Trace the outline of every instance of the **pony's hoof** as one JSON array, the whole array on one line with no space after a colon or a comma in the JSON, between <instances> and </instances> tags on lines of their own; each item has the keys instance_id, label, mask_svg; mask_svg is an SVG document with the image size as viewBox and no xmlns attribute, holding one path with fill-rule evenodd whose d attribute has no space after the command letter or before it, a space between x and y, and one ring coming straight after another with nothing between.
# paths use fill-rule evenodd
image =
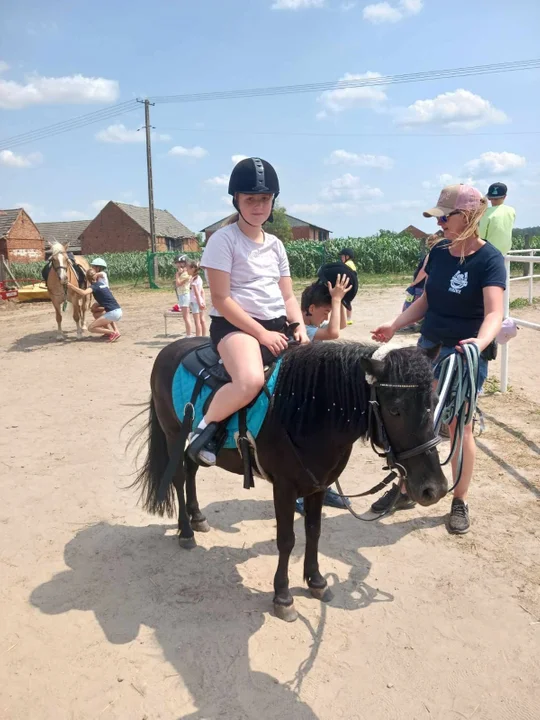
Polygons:
<instances>
[{"instance_id":1,"label":"pony's hoof","mask_svg":"<svg viewBox=\"0 0 540 720\"><path fill-rule=\"evenodd\" d=\"M178 540L180 547L185 550L190 550L196 547L197 545L196 541L194 537L187 538L179 537Z\"/></svg>"},{"instance_id":2,"label":"pony's hoof","mask_svg":"<svg viewBox=\"0 0 540 720\"><path fill-rule=\"evenodd\" d=\"M206 533L210 532L211 528L207 520L205 520L198 522L193 522L192 520L191 525L192 529L196 532Z\"/></svg>"},{"instance_id":3,"label":"pony's hoof","mask_svg":"<svg viewBox=\"0 0 540 720\"><path fill-rule=\"evenodd\" d=\"M293 622L297 620L298 614L293 604L287 606L276 603L274 603L274 608L276 617L286 622Z\"/></svg>"},{"instance_id":4,"label":"pony's hoof","mask_svg":"<svg viewBox=\"0 0 540 720\"><path fill-rule=\"evenodd\" d=\"M313 587L312 589L310 586L309 590L313 598L317 599L323 602L327 602L332 601L333 595L330 589L326 585L325 587L319 588Z\"/></svg>"},{"instance_id":5,"label":"pony's hoof","mask_svg":"<svg viewBox=\"0 0 540 720\"><path fill-rule=\"evenodd\" d=\"M82 332L78 332L77 335L77 340L82 340L83 338L83 334Z\"/></svg>"},{"instance_id":6,"label":"pony's hoof","mask_svg":"<svg viewBox=\"0 0 540 720\"><path fill-rule=\"evenodd\" d=\"M57 335L56 338L56 340L60 342L65 341L66 337L63 335Z\"/></svg>"}]
</instances>

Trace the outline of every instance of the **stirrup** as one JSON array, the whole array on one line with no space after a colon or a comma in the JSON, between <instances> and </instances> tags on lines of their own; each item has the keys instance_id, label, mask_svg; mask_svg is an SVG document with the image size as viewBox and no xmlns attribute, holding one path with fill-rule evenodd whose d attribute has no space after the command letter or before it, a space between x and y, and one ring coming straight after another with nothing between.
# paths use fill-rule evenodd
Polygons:
<instances>
[{"instance_id":1,"label":"stirrup","mask_svg":"<svg viewBox=\"0 0 540 720\"><path fill-rule=\"evenodd\" d=\"M201 452L206 449L217 456L217 447L212 447L215 436L219 427L219 423L213 422L207 425L203 430L196 428L191 432L192 440L187 444L186 453L190 459L197 464L206 467L210 467L213 463L209 463L199 456Z\"/></svg>"}]
</instances>

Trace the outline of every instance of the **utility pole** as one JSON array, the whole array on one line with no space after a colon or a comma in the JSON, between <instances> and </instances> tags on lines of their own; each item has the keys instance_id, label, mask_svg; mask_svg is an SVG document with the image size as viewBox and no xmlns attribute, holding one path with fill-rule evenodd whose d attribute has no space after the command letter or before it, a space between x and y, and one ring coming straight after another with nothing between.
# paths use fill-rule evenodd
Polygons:
<instances>
[{"instance_id":1,"label":"utility pole","mask_svg":"<svg viewBox=\"0 0 540 720\"><path fill-rule=\"evenodd\" d=\"M136 100L144 105L145 111L146 152L147 160L148 201L149 211L149 218L151 242L151 251L154 255L153 259L154 269L154 281L158 280L158 266L157 257L155 256L156 250L155 221L154 207L153 184L151 149L151 129L153 129L150 123L150 105L155 105L147 99L143 100Z\"/></svg>"}]
</instances>

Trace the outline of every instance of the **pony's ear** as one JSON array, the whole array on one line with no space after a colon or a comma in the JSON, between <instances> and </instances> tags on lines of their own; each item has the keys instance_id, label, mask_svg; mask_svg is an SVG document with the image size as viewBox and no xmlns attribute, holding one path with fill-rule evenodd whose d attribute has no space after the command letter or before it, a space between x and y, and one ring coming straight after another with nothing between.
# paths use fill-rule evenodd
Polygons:
<instances>
[{"instance_id":1,"label":"pony's ear","mask_svg":"<svg viewBox=\"0 0 540 720\"><path fill-rule=\"evenodd\" d=\"M64 247L66 251L67 251L70 245L71 240L70 242L69 238L64 244Z\"/></svg>"},{"instance_id":2,"label":"pony's ear","mask_svg":"<svg viewBox=\"0 0 540 720\"><path fill-rule=\"evenodd\" d=\"M384 362L379 360L368 357L362 357L360 360L360 365L365 373L367 382L372 385L376 380L382 376L384 366Z\"/></svg>"},{"instance_id":3,"label":"pony's ear","mask_svg":"<svg viewBox=\"0 0 540 720\"><path fill-rule=\"evenodd\" d=\"M442 343L440 343L430 348L423 348L422 350L427 357L432 361L434 361L438 356L442 347Z\"/></svg>"}]
</instances>

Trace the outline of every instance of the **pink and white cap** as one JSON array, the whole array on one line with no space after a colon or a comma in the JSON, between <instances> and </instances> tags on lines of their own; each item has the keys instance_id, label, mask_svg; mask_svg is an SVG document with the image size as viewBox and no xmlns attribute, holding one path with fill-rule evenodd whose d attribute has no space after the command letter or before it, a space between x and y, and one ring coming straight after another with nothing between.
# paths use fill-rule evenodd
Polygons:
<instances>
[{"instance_id":1,"label":"pink and white cap","mask_svg":"<svg viewBox=\"0 0 540 720\"><path fill-rule=\"evenodd\" d=\"M437 206L423 213L424 217L439 217L446 215L455 210L476 210L487 207L487 200L481 192L472 186L463 184L457 184L445 187L441 192L437 204Z\"/></svg>"}]
</instances>

